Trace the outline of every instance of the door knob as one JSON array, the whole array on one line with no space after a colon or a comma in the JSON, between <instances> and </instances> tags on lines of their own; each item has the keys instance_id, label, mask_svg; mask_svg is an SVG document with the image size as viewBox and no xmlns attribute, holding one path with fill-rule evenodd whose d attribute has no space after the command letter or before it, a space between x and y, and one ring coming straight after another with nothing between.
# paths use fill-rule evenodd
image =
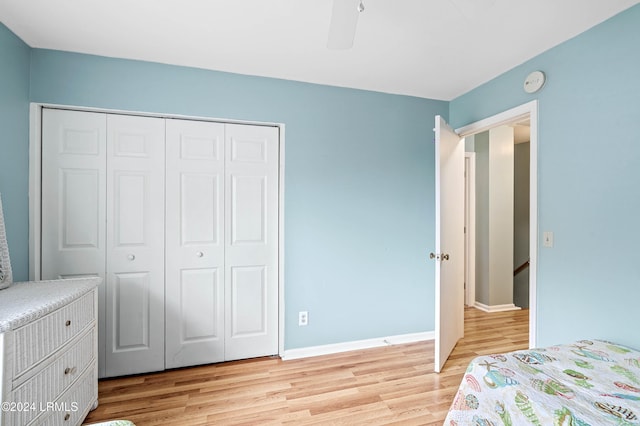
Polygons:
<instances>
[{"instance_id":1,"label":"door knob","mask_svg":"<svg viewBox=\"0 0 640 426\"><path fill-rule=\"evenodd\" d=\"M436 254L432 252L431 252L429 256L430 259L443 260L441 261L449 260L450 256L449 254Z\"/></svg>"}]
</instances>

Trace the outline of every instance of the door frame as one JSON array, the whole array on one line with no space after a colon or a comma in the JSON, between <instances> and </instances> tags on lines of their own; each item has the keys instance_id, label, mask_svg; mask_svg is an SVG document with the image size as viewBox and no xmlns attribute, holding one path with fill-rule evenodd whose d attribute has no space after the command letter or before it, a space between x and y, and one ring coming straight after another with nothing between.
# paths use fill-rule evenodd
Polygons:
<instances>
[{"instance_id":1,"label":"door frame","mask_svg":"<svg viewBox=\"0 0 640 426\"><path fill-rule=\"evenodd\" d=\"M475 174L476 166L476 152L465 152L465 182L466 186L465 201L465 253L466 257L465 268L465 296L466 306L473 307L475 304L475 263L476 249L475 245L476 241L476 178Z\"/></svg>"},{"instance_id":2,"label":"door frame","mask_svg":"<svg viewBox=\"0 0 640 426\"><path fill-rule=\"evenodd\" d=\"M530 236L529 253L530 257L529 310L529 347L537 347L537 273L538 243L538 166L538 100L532 101L458 128L454 131L462 137L474 135L488 130L492 128L515 123L528 117L530 121L530 173L529 177L530 187L530 225L529 232Z\"/></svg>"},{"instance_id":3,"label":"door frame","mask_svg":"<svg viewBox=\"0 0 640 426\"><path fill-rule=\"evenodd\" d=\"M279 133L278 200L278 323L278 354L281 358L284 354L285 311L284 258L284 217L285 175L285 123L279 123L226 119L208 117L173 114L167 114L78 106L31 102L29 113L29 261L29 281L41 280L41 203L42 187L41 183L42 143L42 108L49 108L61 109L112 114L120 114L161 118L191 120L276 127Z\"/></svg>"}]
</instances>

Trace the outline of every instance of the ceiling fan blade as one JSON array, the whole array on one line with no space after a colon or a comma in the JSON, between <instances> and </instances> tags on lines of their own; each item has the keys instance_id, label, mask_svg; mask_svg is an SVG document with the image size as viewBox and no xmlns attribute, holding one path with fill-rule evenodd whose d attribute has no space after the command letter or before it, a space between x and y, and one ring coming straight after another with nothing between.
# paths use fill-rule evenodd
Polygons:
<instances>
[{"instance_id":1,"label":"ceiling fan blade","mask_svg":"<svg viewBox=\"0 0 640 426\"><path fill-rule=\"evenodd\" d=\"M331 49L339 50L351 48L353 45L359 14L358 6L360 2L359 0L334 0L328 38L327 47Z\"/></svg>"}]
</instances>

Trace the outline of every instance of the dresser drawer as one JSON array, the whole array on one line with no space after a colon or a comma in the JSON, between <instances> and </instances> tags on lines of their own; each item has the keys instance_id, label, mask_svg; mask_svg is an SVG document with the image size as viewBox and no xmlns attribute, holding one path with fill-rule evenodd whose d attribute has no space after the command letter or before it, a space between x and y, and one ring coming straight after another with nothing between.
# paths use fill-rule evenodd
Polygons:
<instances>
[{"instance_id":1,"label":"dresser drawer","mask_svg":"<svg viewBox=\"0 0 640 426\"><path fill-rule=\"evenodd\" d=\"M14 424L26 425L47 409L46 403L56 401L65 390L84 373L89 365L95 366L95 329L90 329L68 346L61 355L39 372L14 389L13 394L13 399L16 403L25 402L41 401L38 405L46 405L35 407L37 409L16 413Z\"/></svg>"},{"instance_id":2,"label":"dresser drawer","mask_svg":"<svg viewBox=\"0 0 640 426\"><path fill-rule=\"evenodd\" d=\"M53 403L49 405L47 412L33 422L28 426L42 425L51 426L73 426L80 425L84 420L90 409L97 400L97 369L91 368L85 372L74 387L73 387L57 400Z\"/></svg>"},{"instance_id":3,"label":"dresser drawer","mask_svg":"<svg viewBox=\"0 0 640 426\"><path fill-rule=\"evenodd\" d=\"M57 350L76 336L96 318L95 307L95 291L86 294L77 300L35 321L15 330L14 339L13 374L14 380Z\"/></svg>"}]
</instances>

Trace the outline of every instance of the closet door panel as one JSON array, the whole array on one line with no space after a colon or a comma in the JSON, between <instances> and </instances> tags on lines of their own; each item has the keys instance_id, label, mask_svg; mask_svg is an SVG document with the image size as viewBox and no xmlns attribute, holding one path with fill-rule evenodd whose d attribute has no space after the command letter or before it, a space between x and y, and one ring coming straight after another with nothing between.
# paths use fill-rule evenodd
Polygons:
<instances>
[{"instance_id":1,"label":"closet door panel","mask_svg":"<svg viewBox=\"0 0 640 426\"><path fill-rule=\"evenodd\" d=\"M220 245L221 221L222 212L220 203L221 192L223 188L221 177L213 172L195 172L182 170L179 175L180 193L180 223L181 227L180 244L184 246L207 245Z\"/></svg>"},{"instance_id":2,"label":"closet door panel","mask_svg":"<svg viewBox=\"0 0 640 426\"><path fill-rule=\"evenodd\" d=\"M267 295L266 270L266 266L231 267L231 326L231 331L230 336L237 339L254 335L262 335L266 333L268 325L267 316L269 309Z\"/></svg>"},{"instance_id":3,"label":"closet door panel","mask_svg":"<svg viewBox=\"0 0 640 426\"><path fill-rule=\"evenodd\" d=\"M44 108L42 112L42 188L41 279L51 279L93 276L105 277L106 241L105 233L106 195L106 114ZM98 321L99 327L98 349L99 375L104 376L105 286L104 282L98 287L99 299Z\"/></svg>"},{"instance_id":4,"label":"closet door panel","mask_svg":"<svg viewBox=\"0 0 640 426\"><path fill-rule=\"evenodd\" d=\"M181 340L190 344L196 344L211 339L220 340L220 320L217 315L203 315L204 312L217 312L220 302L221 286L219 276L221 275L219 268L200 268L196 269L182 269L180 279L180 318L182 329Z\"/></svg>"},{"instance_id":5,"label":"closet door panel","mask_svg":"<svg viewBox=\"0 0 640 426\"><path fill-rule=\"evenodd\" d=\"M106 118L104 114L87 113L72 111L43 109L42 196L42 250L45 255L42 260L42 279L49 279L77 275L95 275L104 276L105 246L104 215L105 206L106 130Z\"/></svg>"},{"instance_id":6,"label":"closet door panel","mask_svg":"<svg viewBox=\"0 0 640 426\"><path fill-rule=\"evenodd\" d=\"M229 360L277 354L278 350L278 171L279 160L278 129L274 127L226 124L225 207L226 244L225 251L225 282L226 302L225 359Z\"/></svg>"},{"instance_id":7,"label":"closet door panel","mask_svg":"<svg viewBox=\"0 0 640 426\"><path fill-rule=\"evenodd\" d=\"M231 212L230 216L231 220L231 245L237 246L242 245L248 246L252 245L259 247L266 245L267 221L267 176L248 176L231 174Z\"/></svg>"},{"instance_id":8,"label":"closet door panel","mask_svg":"<svg viewBox=\"0 0 640 426\"><path fill-rule=\"evenodd\" d=\"M169 368L224 361L224 208L224 125L218 123L178 120L167 120L166 221L166 353L165 366Z\"/></svg>"},{"instance_id":9,"label":"closet door panel","mask_svg":"<svg viewBox=\"0 0 640 426\"><path fill-rule=\"evenodd\" d=\"M150 297L151 293L150 282L150 274L145 272L114 274L112 283L115 309L113 313L115 351L138 350L149 350L151 330L152 326L149 322L150 318Z\"/></svg>"},{"instance_id":10,"label":"closet door panel","mask_svg":"<svg viewBox=\"0 0 640 426\"><path fill-rule=\"evenodd\" d=\"M162 370L164 366L164 175L165 147L164 138L165 128L163 119L120 115L107 115L107 275L106 376L116 376Z\"/></svg>"}]
</instances>

